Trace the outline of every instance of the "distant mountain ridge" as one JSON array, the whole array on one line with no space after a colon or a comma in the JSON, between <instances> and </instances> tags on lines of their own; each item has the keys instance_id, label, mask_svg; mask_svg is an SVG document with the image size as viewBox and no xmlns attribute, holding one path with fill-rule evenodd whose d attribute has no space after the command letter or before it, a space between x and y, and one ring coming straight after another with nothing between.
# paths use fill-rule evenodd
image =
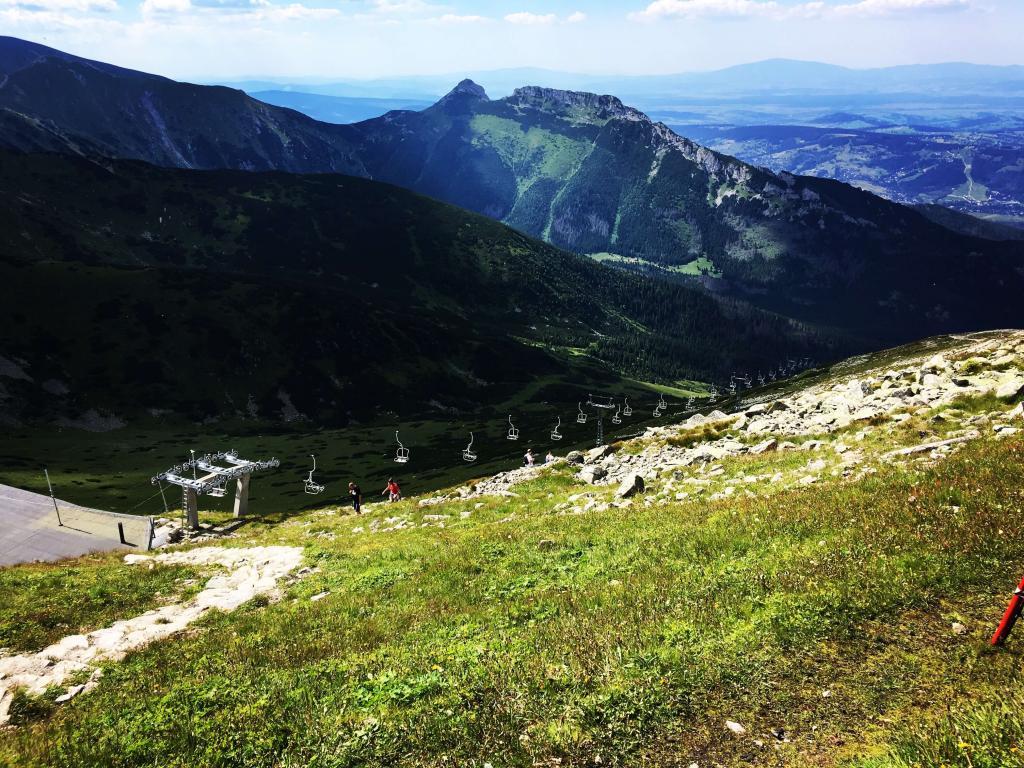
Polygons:
<instances>
[{"instance_id":1,"label":"distant mountain ridge","mask_svg":"<svg viewBox=\"0 0 1024 768\"><path fill-rule=\"evenodd\" d=\"M297 112L264 104L236 90L218 86L197 86L87 60L14 38L0 36L0 145L27 151L58 151L73 154L92 154L144 160L166 166L206 169L228 167L250 170L282 170L294 172L338 172L366 175L346 139L346 127L316 121Z\"/></svg>"},{"instance_id":2,"label":"distant mountain ridge","mask_svg":"<svg viewBox=\"0 0 1024 768\"><path fill-rule=\"evenodd\" d=\"M136 73L122 77L101 66L11 38L0 39L1 61L14 62L0 89L0 146L139 159L176 167L347 173L387 181L505 222L523 232L565 248L676 279L700 278L705 284L797 320L841 328L862 338L891 342L945 331L1021 324L1022 255L1019 246L957 235L911 210L837 182L768 171L718 153L682 137L613 96L532 86L519 87L508 98L491 100L480 85L465 79L435 104L422 111L397 111L353 125L328 125L225 88L192 86Z\"/></svg>"}]
</instances>

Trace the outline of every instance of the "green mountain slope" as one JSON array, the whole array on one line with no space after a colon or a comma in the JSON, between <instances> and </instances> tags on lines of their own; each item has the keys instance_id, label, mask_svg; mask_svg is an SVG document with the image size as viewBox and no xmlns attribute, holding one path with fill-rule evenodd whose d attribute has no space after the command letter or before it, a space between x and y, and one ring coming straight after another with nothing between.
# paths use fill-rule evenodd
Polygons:
<instances>
[{"instance_id":1,"label":"green mountain slope","mask_svg":"<svg viewBox=\"0 0 1024 768\"><path fill-rule=\"evenodd\" d=\"M465 81L436 105L422 112L398 112L356 125L363 135L360 157L373 177L400 184L506 221L519 229L577 253L608 253L670 269L708 259L721 278L715 286L794 317L840 325L880 339L902 338L957 328L1020 324L1014 298L1023 286L1018 269L1024 261L1019 245L988 242L951 233L910 209L834 181L766 171L711 151L677 135L613 97L532 87L521 88L508 98L493 101L475 84Z\"/></svg>"},{"instance_id":2,"label":"green mountain slope","mask_svg":"<svg viewBox=\"0 0 1024 768\"><path fill-rule=\"evenodd\" d=\"M162 165L189 168L232 168L305 172L341 172L365 175L357 158L352 156L346 127L318 122L295 111L262 103L238 90L221 87L192 85L76 57L47 47L8 37L0 37L0 146L31 151L38 150L139 159Z\"/></svg>"},{"instance_id":3,"label":"green mountain slope","mask_svg":"<svg viewBox=\"0 0 1024 768\"><path fill-rule=\"evenodd\" d=\"M498 222L377 182L342 176L180 171L127 161L100 163L54 155L0 154L0 348L7 364L2 380L6 415L30 421L34 414L81 414L87 407L119 412L167 409L193 417L312 417L319 423L340 423L384 409L405 413L432 406L471 409L512 399L527 382L553 382L537 396L576 402L580 388L616 385L618 373L664 380L726 378L733 371L772 367L784 355L830 356L836 338L691 288L623 274L521 235Z\"/></svg>"},{"instance_id":4,"label":"green mountain slope","mask_svg":"<svg viewBox=\"0 0 1024 768\"><path fill-rule=\"evenodd\" d=\"M351 126L322 124L295 112L266 105L231 89L183 84L82 59L13 38L0 38L0 147L141 159L161 165L201 168L273 169L303 172L340 171L391 182L509 223L521 231L577 253L606 253L666 276L705 271L704 284L799 320L836 326L876 342L902 340L938 332L1020 324L1022 246L951 234L919 213L840 183L760 169L702 147L611 97L526 86L505 99L489 100L481 88L468 80L423 112L398 111Z\"/></svg>"}]
</instances>

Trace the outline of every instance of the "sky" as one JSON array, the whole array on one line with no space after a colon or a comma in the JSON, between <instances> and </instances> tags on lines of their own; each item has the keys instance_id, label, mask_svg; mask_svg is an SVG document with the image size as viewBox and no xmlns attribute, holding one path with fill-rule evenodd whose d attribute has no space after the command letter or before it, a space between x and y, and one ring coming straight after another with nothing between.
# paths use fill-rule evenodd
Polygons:
<instances>
[{"instance_id":1,"label":"sky","mask_svg":"<svg viewBox=\"0 0 1024 768\"><path fill-rule=\"evenodd\" d=\"M705 70L774 57L822 61L854 67L957 61L994 64L1023 64L1024 0L547 0L137 0L0 0L0 34L21 37L83 56L179 79L207 81L262 77L364 78L468 72L514 67L535 67L591 74L658 74Z\"/></svg>"}]
</instances>

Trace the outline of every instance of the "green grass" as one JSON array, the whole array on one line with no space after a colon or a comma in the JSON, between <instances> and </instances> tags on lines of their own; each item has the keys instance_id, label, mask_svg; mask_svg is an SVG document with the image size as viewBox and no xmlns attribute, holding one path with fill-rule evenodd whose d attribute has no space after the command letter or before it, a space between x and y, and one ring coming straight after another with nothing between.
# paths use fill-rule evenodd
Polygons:
<instances>
[{"instance_id":1,"label":"green grass","mask_svg":"<svg viewBox=\"0 0 1024 768\"><path fill-rule=\"evenodd\" d=\"M565 468L516 489L518 497L491 497L424 509L405 501L359 519L325 515L248 529L240 543L299 543L319 571L289 589L282 602L209 617L193 637L157 644L110 667L97 690L0 737L0 758L14 765L317 766L370 765L595 765L703 763L820 765L870 757L883 766L914 744L918 754L946 754L941 730L928 742L914 741L914 725L946 718L946 705L988 700L1021 681L1015 654L986 654L982 644L1024 562L1021 525L1024 443L1011 440L978 443L928 471L890 467L868 480L713 503L694 501L564 516L555 509L569 495L588 491L605 500L610 491L579 486ZM405 515L417 527L389 533L368 533L372 518ZM740 739L723 730L725 718L741 721L751 733ZM990 731L986 744L1000 742L1008 756L1019 739ZM446 528L420 527L424 514L447 514ZM771 747L770 728L784 728L789 741ZM948 631L954 618L972 629L964 639ZM314 604L307 597L326 589L331 595ZM756 461L791 461L794 453ZM991 715L963 715L982 724ZM725 461L728 475L741 467Z\"/></svg>"},{"instance_id":2,"label":"green grass","mask_svg":"<svg viewBox=\"0 0 1024 768\"><path fill-rule=\"evenodd\" d=\"M87 556L54 564L36 564L0 569L0 594L4 594L4 604L0 616L0 647L15 652L36 652L68 635L87 632L108 625L117 619L128 618L161 604L161 599L182 600L201 587L201 574L195 569L183 566L158 566L152 569L122 563L121 553Z\"/></svg>"}]
</instances>

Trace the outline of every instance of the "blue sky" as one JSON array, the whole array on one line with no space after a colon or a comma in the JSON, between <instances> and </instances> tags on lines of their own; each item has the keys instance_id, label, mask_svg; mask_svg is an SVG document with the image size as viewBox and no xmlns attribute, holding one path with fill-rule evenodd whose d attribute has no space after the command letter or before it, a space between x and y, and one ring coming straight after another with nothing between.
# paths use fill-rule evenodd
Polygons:
<instances>
[{"instance_id":1,"label":"blue sky","mask_svg":"<svg viewBox=\"0 0 1024 768\"><path fill-rule=\"evenodd\" d=\"M19 36L93 58L181 79L208 80L264 75L288 77L370 77L461 72L510 67L533 66L575 72L615 74L663 73L711 69L772 57L801 58L859 67L952 61L1004 64L1023 63L1024 0L571 0L450 0L64 0L0 0L0 34Z\"/></svg>"}]
</instances>

